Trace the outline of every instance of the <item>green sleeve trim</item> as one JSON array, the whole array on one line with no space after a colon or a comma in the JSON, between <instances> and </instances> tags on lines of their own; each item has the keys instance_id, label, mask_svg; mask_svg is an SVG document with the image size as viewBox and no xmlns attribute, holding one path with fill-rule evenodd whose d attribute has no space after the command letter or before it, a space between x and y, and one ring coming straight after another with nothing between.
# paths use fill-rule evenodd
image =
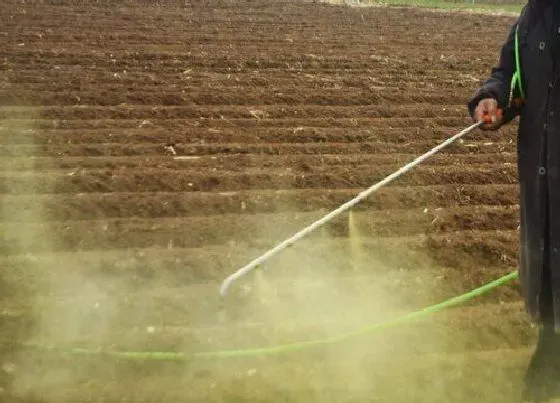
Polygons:
<instances>
[{"instance_id":1,"label":"green sleeve trim","mask_svg":"<svg viewBox=\"0 0 560 403\"><path fill-rule=\"evenodd\" d=\"M515 60L516 70L512 76L511 87L510 102L513 97L513 94L516 88L517 88L522 99L525 99L525 94L522 83L522 74L520 58L519 41L519 35L518 33L519 29L519 25L517 25L515 35L515 40L514 44L515 50Z\"/></svg>"}]
</instances>

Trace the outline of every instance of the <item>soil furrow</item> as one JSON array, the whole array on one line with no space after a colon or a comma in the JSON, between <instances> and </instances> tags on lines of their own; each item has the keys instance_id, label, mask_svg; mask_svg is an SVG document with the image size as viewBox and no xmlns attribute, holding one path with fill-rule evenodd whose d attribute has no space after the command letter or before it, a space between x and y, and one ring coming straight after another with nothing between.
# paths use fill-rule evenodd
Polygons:
<instances>
[{"instance_id":1,"label":"soil furrow","mask_svg":"<svg viewBox=\"0 0 560 403\"><path fill-rule=\"evenodd\" d=\"M226 244L232 241L250 243L257 233L261 241L273 242L290 236L322 216L320 212L308 213L238 214L214 216L148 219L129 218L54 222L37 224L26 223L0 224L0 254L8 254L19 250L22 233L26 234L25 249L32 253L51 250L76 250L83 249L163 247L196 247L213 244ZM419 234L438 234L468 230L515 230L518 226L518 209L505 206L496 207L477 206L458 209L412 210L386 210L373 213L359 212L352 214L352 224L345 215L325 225L324 230L331 236L381 237L412 236Z\"/></svg>"},{"instance_id":2,"label":"soil furrow","mask_svg":"<svg viewBox=\"0 0 560 403\"><path fill-rule=\"evenodd\" d=\"M272 172L267 169L257 169L253 172L235 172L210 170L206 172L183 170L109 170L70 172L5 173L0 174L0 194L82 193L94 192L99 193L146 191L151 192L161 192L232 191L262 189L341 188L368 188L395 171L385 167L378 167L366 165L352 170L345 167L333 167L319 171L303 173L294 173L286 169L279 172ZM513 184L517 183L517 168L510 163L502 166L490 165L455 167L419 167L395 181L400 185L434 185Z\"/></svg>"},{"instance_id":3,"label":"soil furrow","mask_svg":"<svg viewBox=\"0 0 560 403\"><path fill-rule=\"evenodd\" d=\"M212 143L206 144L202 142L198 144L184 143L134 144L109 143L76 145L50 145L28 146L18 145L0 146L0 156L12 158L17 157L96 157L159 156L180 157L214 156L227 155L288 155L298 154L307 155L326 155L371 154L413 154L420 156L445 140L440 141L417 141L394 143L390 143L382 141L353 143L319 143ZM516 145L512 140L495 142L473 140L453 144L446 149L447 154L481 154L492 155L506 153L512 154L516 152Z\"/></svg>"},{"instance_id":4,"label":"soil furrow","mask_svg":"<svg viewBox=\"0 0 560 403\"><path fill-rule=\"evenodd\" d=\"M204 215L242 213L246 214L288 212L308 212L320 209L331 211L358 195L357 189L298 189L294 190L266 190L223 192L177 192L173 193L159 192L118 192L112 193L3 195L2 202L6 212L21 212L17 214L4 214L3 222L32 222L39 219L43 222L50 221L104 219L134 217L138 218L181 217ZM515 205L518 201L518 185L452 185L413 186L393 186L381 189L370 197L353 207L352 211L371 211L389 209L429 209L483 205L500 206Z\"/></svg>"},{"instance_id":5,"label":"soil furrow","mask_svg":"<svg viewBox=\"0 0 560 403\"><path fill-rule=\"evenodd\" d=\"M317 127L303 126L288 128L263 128L255 127L243 129L224 127L219 128L189 127L171 132L167 129L158 127L148 127L121 129L110 129L102 128L94 130L64 129L39 129L19 128L9 124L0 128L0 145L53 145L115 143L124 144L177 143L252 143L256 141L273 144L284 143L367 143L374 141L381 141L389 143L405 143L427 140L438 140L451 135L453 129L432 127L392 127L388 126L378 127L373 126L366 129ZM486 141L490 142L503 141L514 137L513 131L508 128L498 134L490 132L477 132L462 141Z\"/></svg>"},{"instance_id":6,"label":"soil furrow","mask_svg":"<svg viewBox=\"0 0 560 403\"><path fill-rule=\"evenodd\" d=\"M113 157L68 157L63 159L54 157L34 157L4 158L2 162L4 172L45 171L92 170L117 169L156 169L174 170L197 169L204 170L208 168L221 171L226 170L234 172L243 171L247 172L256 169L269 169L273 171L280 169L296 172L311 172L328 168L345 167L349 169L360 168L364 165L373 165L389 169L395 169L397 165L403 166L415 160L418 156L407 154L363 154L349 154L293 155L223 154L192 156L155 156L137 157L133 156ZM499 154L443 154L435 155L421 164L425 166L445 167L470 165L481 166L492 164L503 166L508 164L516 165L517 158L516 154L504 152Z\"/></svg>"}]
</instances>

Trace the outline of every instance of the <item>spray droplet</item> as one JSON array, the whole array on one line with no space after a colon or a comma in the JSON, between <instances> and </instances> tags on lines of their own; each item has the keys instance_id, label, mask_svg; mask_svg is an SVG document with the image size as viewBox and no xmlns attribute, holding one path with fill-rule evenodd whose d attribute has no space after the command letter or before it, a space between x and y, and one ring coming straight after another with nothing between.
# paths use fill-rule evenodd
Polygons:
<instances>
[{"instance_id":1,"label":"spray droplet","mask_svg":"<svg viewBox=\"0 0 560 403\"><path fill-rule=\"evenodd\" d=\"M154 333L155 331L155 327L153 326L148 326L146 329L147 332L150 333Z\"/></svg>"},{"instance_id":2,"label":"spray droplet","mask_svg":"<svg viewBox=\"0 0 560 403\"><path fill-rule=\"evenodd\" d=\"M247 371L247 375L250 377L254 376L257 372L257 369L251 369Z\"/></svg>"}]
</instances>

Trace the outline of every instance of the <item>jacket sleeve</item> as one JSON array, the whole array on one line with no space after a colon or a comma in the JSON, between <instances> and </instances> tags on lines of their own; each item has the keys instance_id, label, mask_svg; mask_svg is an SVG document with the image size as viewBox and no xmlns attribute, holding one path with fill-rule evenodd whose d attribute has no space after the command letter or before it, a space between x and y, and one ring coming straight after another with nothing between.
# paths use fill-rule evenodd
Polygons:
<instances>
[{"instance_id":1,"label":"jacket sleeve","mask_svg":"<svg viewBox=\"0 0 560 403\"><path fill-rule=\"evenodd\" d=\"M475 93L472 98L468 103L468 109L471 116L473 116L476 107L481 100L487 98L492 98L498 101L499 107L506 112L504 118L504 124L510 121L520 113L518 109L509 108L509 99L512 77L515 72L516 67L515 62L515 36L517 21L511 29L505 42L502 46L498 65L492 69L490 77L483 84Z\"/></svg>"}]
</instances>

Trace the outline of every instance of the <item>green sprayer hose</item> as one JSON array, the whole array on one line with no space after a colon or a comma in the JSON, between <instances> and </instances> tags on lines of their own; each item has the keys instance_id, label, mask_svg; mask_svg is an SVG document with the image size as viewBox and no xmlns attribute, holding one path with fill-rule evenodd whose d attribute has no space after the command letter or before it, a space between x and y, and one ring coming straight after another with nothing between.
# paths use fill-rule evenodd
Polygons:
<instances>
[{"instance_id":1,"label":"green sprayer hose","mask_svg":"<svg viewBox=\"0 0 560 403\"><path fill-rule=\"evenodd\" d=\"M508 274L469 292L449 299L440 303L382 322L364 327L354 331L326 338L294 342L263 347L240 349L230 349L190 353L182 352L145 352L123 351L106 351L90 349L63 349L41 345L27 345L42 350L56 351L76 355L100 355L128 359L142 360L177 361L190 360L198 358L254 357L278 354L338 343L353 337L363 335L399 325L433 314L469 301L516 279L518 275L515 271Z\"/></svg>"}]
</instances>

